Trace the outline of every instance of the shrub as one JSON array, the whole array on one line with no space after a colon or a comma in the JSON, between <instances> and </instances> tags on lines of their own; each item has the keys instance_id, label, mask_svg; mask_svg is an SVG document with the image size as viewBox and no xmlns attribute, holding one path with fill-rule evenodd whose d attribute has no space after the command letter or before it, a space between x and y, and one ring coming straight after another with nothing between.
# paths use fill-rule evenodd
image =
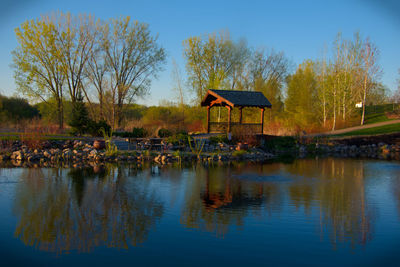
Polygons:
<instances>
[{"instance_id":1,"label":"shrub","mask_svg":"<svg viewBox=\"0 0 400 267\"><path fill-rule=\"evenodd\" d=\"M209 138L210 143L216 145L214 144L223 143L228 143L229 141L226 134L222 135L212 136Z\"/></svg>"},{"instance_id":2,"label":"shrub","mask_svg":"<svg viewBox=\"0 0 400 267\"><path fill-rule=\"evenodd\" d=\"M88 127L87 131L90 135L95 136L102 136L103 134L102 128L106 134L109 135L111 134L111 126L107 124L108 123L104 120L99 120L101 121L97 122L91 120Z\"/></svg>"},{"instance_id":3,"label":"shrub","mask_svg":"<svg viewBox=\"0 0 400 267\"><path fill-rule=\"evenodd\" d=\"M279 136L281 137L276 137L269 140L265 142L265 148L269 150L286 150L293 149L296 145L296 140L294 137L288 136Z\"/></svg>"},{"instance_id":4,"label":"shrub","mask_svg":"<svg viewBox=\"0 0 400 267\"><path fill-rule=\"evenodd\" d=\"M130 132L115 132L114 131L113 136L119 137L128 138L132 137L132 133Z\"/></svg>"},{"instance_id":5,"label":"shrub","mask_svg":"<svg viewBox=\"0 0 400 267\"><path fill-rule=\"evenodd\" d=\"M43 144L43 133L40 132L40 130L37 130L37 131L21 133L20 135L20 139L22 143L28 147L30 149L41 149Z\"/></svg>"},{"instance_id":6,"label":"shrub","mask_svg":"<svg viewBox=\"0 0 400 267\"><path fill-rule=\"evenodd\" d=\"M245 154L248 153L244 150L237 150L233 152L232 155L233 156L237 157L241 157Z\"/></svg>"},{"instance_id":7,"label":"shrub","mask_svg":"<svg viewBox=\"0 0 400 267\"><path fill-rule=\"evenodd\" d=\"M171 131L167 130L169 129L161 128L158 132L158 136L162 138L168 137L172 135Z\"/></svg>"},{"instance_id":8,"label":"shrub","mask_svg":"<svg viewBox=\"0 0 400 267\"><path fill-rule=\"evenodd\" d=\"M132 136L130 137L137 138L142 138L146 136L147 134L147 132L145 128L141 127L140 128L134 127L132 130Z\"/></svg>"},{"instance_id":9,"label":"shrub","mask_svg":"<svg viewBox=\"0 0 400 267\"><path fill-rule=\"evenodd\" d=\"M180 131L175 134L171 136L167 139L167 142L172 143L174 145L187 145L188 143L188 138L189 136L187 132L185 131Z\"/></svg>"}]
</instances>

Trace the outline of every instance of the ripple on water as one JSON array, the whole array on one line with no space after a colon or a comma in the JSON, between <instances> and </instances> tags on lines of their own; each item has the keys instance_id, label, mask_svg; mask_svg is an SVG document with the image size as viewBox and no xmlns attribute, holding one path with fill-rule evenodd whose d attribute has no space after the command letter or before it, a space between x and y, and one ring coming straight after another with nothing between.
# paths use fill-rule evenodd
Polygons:
<instances>
[{"instance_id":1,"label":"ripple on water","mask_svg":"<svg viewBox=\"0 0 400 267\"><path fill-rule=\"evenodd\" d=\"M244 174L236 175L232 175L233 178L245 181L256 182L276 182L280 183L283 182L289 182L293 181L293 178L291 177L280 175L265 175L253 174L249 173L251 174Z\"/></svg>"}]
</instances>

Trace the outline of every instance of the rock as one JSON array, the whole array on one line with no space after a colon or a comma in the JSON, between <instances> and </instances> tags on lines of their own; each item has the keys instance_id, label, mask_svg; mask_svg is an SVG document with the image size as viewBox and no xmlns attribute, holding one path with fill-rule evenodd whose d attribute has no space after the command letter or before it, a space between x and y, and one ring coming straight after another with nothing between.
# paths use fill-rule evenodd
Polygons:
<instances>
[{"instance_id":1,"label":"rock","mask_svg":"<svg viewBox=\"0 0 400 267\"><path fill-rule=\"evenodd\" d=\"M21 151L16 151L12 153L11 158L11 159L18 160L23 160L24 158L24 153Z\"/></svg>"},{"instance_id":2,"label":"rock","mask_svg":"<svg viewBox=\"0 0 400 267\"><path fill-rule=\"evenodd\" d=\"M27 160L30 162L33 162L40 161L41 158L40 155L36 154L32 154L27 156Z\"/></svg>"},{"instance_id":3,"label":"rock","mask_svg":"<svg viewBox=\"0 0 400 267\"><path fill-rule=\"evenodd\" d=\"M98 149L96 150L100 150L105 148L105 141L103 140L95 140L93 143L93 148Z\"/></svg>"}]
</instances>

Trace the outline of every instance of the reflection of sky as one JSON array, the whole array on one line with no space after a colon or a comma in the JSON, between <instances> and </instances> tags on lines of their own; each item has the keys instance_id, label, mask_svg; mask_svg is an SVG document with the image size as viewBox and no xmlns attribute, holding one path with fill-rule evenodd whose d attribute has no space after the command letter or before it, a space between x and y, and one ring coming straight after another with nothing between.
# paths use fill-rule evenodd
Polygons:
<instances>
[{"instance_id":1,"label":"reflection of sky","mask_svg":"<svg viewBox=\"0 0 400 267\"><path fill-rule=\"evenodd\" d=\"M394 193L400 194L400 188L395 189L400 185L398 181L400 178L400 164L393 162L388 162L376 161L365 164L366 181L367 183L366 191L369 202L376 209L381 220L376 220L374 242L370 243L371 250L378 254L382 260L378 263L382 264L385 260L399 253L400 239L398 234L400 230L400 215L398 212L400 203L394 198Z\"/></svg>"},{"instance_id":2,"label":"reflection of sky","mask_svg":"<svg viewBox=\"0 0 400 267\"><path fill-rule=\"evenodd\" d=\"M197 266L212 265L253 265L261 262L291 264L340 265L344 261L348 264L369 264L387 259L391 256L399 258L400 254L393 254L398 247L400 238L400 223L397 203L394 198L393 189L394 181L400 178L400 168L398 163L392 163L373 161L364 161L364 182L368 208L376 213L372 219L373 238L363 246L357 244L352 248L350 243L337 241L334 247L330 235L331 228L320 225L320 211L318 198L314 197L310 208L307 212L303 204L295 205L289 194L289 188L293 185L306 185L315 188L322 183L323 177L316 174L313 178L295 174L293 168L289 174L286 170L290 164L267 165L263 170L268 179L263 181L248 179L241 180L234 177L246 174L246 166L236 173L235 167L231 167L231 180L235 186L241 185L244 193L249 193L256 184L277 186L278 198L272 203L265 192L263 206L245 206L240 209L221 209L207 212L217 214L244 215L240 224L230 221L228 231L220 235L213 231L207 231L203 228L190 228L179 222L188 197L192 197L198 204L202 205L200 193L205 187L207 170L200 167L180 170L166 167L161 169L159 174L151 174L148 169L126 178L126 187L145 185L150 192L154 190L164 209L162 217L150 231L145 241L137 246L124 250L99 246L89 254L73 252L55 257L50 253L26 246L18 239L13 237L17 219L11 211L15 198L15 183L8 183L5 190L0 179L0 247L5 259L15 259L20 253L23 257L42 263L72 265L76 260L83 264L119 264L136 263L140 265L163 264L171 262ZM215 170L211 166L209 179L218 179L213 183L226 181L226 169L222 168ZM18 179L22 169L14 169L0 173L0 177L4 176L11 179ZM271 178L278 174L282 175L275 181ZM351 167L351 161L346 161L346 167ZM333 178L325 187L335 183ZM202 190L195 187L200 184ZM97 182L91 178L90 183ZM306 164L314 164L311 160ZM274 206L269 210L268 205ZM359 167L360 163L353 166Z\"/></svg>"}]
</instances>

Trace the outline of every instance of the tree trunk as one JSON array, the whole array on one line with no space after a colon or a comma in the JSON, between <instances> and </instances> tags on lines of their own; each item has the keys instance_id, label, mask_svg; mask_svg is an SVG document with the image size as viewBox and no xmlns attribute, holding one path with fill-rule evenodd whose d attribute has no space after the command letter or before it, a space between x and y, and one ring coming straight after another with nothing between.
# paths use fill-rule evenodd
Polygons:
<instances>
[{"instance_id":1,"label":"tree trunk","mask_svg":"<svg viewBox=\"0 0 400 267\"><path fill-rule=\"evenodd\" d=\"M102 94L99 94L99 112L100 120L103 120L104 119L103 106L103 98Z\"/></svg>"},{"instance_id":2,"label":"tree trunk","mask_svg":"<svg viewBox=\"0 0 400 267\"><path fill-rule=\"evenodd\" d=\"M346 120L346 94L344 91L343 100L343 118L342 116L344 123Z\"/></svg>"},{"instance_id":3,"label":"tree trunk","mask_svg":"<svg viewBox=\"0 0 400 267\"><path fill-rule=\"evenodd\" d=\"M363 98L362 103L362 112L361 121L361 125L364 125L365 115L365 107L367 92L367 75L365 75L364 82Z\"/></svg>"},{"instance_id":4,"label":"tree trunk","mask_svg":"<svg viewBox=\"0 0 400 267\"><path fill-rule=\"evenodd\" d=\"M57 99L57 110L59 129L63 129L63 106L62 99L58 98L60 99Z\"/></svg>"},{"instance_id":5,"label":"tree trunk","mask_svg":"<svg viewBox=\"0 0 400 267\"><path fill-rule=\"evenodd\" d=\"M326 126L327 113L326 110L326 104L325 93L324 91L323 104L323 123L325 129Z\"/></svg>"},{"instance_id":6,"label":"tree trunk","mask_svg":"<svg viewBox=\"0 0 400 267\"><path fill-rule=\"evenodd\" d=\"M332 131L334 131L336 126L336 89L333 90L335 90L334 92L333 107L333 120Z\"/></svg>"}]
</instances>

